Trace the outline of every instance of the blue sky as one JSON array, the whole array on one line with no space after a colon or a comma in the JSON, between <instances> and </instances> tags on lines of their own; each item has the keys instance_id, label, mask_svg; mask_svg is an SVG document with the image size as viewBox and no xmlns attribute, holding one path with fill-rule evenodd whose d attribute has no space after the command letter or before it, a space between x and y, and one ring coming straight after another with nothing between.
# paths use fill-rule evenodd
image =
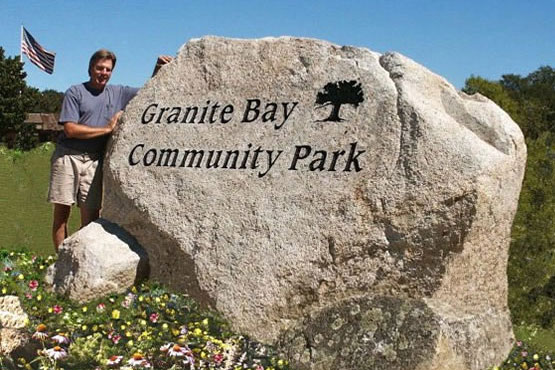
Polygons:
<instances>
[{"instance_id":1,"label":"blue sky","mask_svg":"<svg viewBox=\"0 0 555 370\"><path fill-rule=\"evenodd\" d=\"M508 73L526 75L542 65L555 66L555 0L504 1L490 0L473 1L438 0L420 1L398 0L272 1L220 0L94 1L56 1L0 0L0 44L9 56L19 55L20 27L22 23L44 47L57 53L54 75L47 75L24 58L28 84L37 88L64 91L71 85L88 79L87 66L90 55L99 48L109 48L117 54L118 60L111 82L140 87L151 74L156 56L160 54L175 55L179 47L189 39L209 35L239 38L255 38L284 35L324 39L337 44L365 47L378 52L398 51L444 77L459 89L471 74L495 80Z\"/></svg>"}]
</instances>

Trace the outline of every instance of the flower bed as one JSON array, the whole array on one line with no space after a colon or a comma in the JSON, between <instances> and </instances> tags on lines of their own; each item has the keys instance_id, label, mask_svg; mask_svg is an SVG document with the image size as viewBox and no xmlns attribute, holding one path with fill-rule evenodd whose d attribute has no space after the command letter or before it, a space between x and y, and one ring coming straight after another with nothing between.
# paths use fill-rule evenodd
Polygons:
<instances>
[{"instance_id":1,"label":"flower bed","mask_svg":"<svg viewBox=\"0 0 555 370\"><path fill-rule=\"evenodd\" d=\"M3 364L11 363L18 368L27 369L226 369L278 370L288 369L287 362L278 358L273 349L230 332L226 323L213 313L201 310L194 301L185 295L173 293L155 283L145 283L132 288L125 294L113 295L82 305L67 300L47 291L43 280L46 268L54 262L54 257L41 257L22 252L0 251L0 294L18 296L29 319L26 328L34 341L39 343L42 348L34 358L1 359Z\"/></svg>"}]
</instances>

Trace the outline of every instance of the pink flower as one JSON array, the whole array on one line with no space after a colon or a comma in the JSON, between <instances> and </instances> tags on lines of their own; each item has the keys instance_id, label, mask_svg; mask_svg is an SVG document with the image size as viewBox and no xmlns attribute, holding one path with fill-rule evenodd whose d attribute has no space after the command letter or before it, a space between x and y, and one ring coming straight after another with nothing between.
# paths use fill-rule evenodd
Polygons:
<instances>
[{"instance_id":1,"label":"pink flower","mask_svg":"<svg viewBox=\"0 0 555 370\"><path fill-rule=\"evenodd\" d=\"M517 341L516 344L519 348L520 347L522 346L522 341Z\"/></svg>"},{"instance_id":2,"label":"pink flower","mask_svg":"<svg viewBox=\"0 0 555 370\"><path fill-rule=\"evenodd\" d=\"M9 266L5 266L7 267L4 267L4 271L7 272L12 271L13 269L13 268Z\"/></svg>"},{"instance_id":3,"label":"pink flower","mask_svg":"<svg viewBox=\"0 0 555 370\"><path fill-rule=\"evenodd\" d=\"M104 311L106 306L104 305L106 304L100 303L99 303L96 308L97 312L101 313L102 312Z\"/></svg>"},{"instance_id":4,"label":"pink flower","mask_svg":"<svg viewBox=\"0 0 555 370\"><path fill-rule=\"evenodd\" d=\"M522 351L521 354L522 357L527 357L528 353L527 351Z\"/></svg>"},{"instance_id":5,"label":"pink flower","mask_svg":"<svg viewBox=\"0 0 555 370\"><path fill-rule=\"evenodd\" d=\"M255 368L255 370L264 370L264 367L261 365L257 365Z\"/></svg>"},{"instance_id":6,"label":"pink flower","mask_svg":"<svg viewBox=\"0 0 555 370\"><path fill-rule=\"evenodd\" d=\"M219 353L217 355L216 353L213 357L214 362L219 365L223 360L223 354Z\"/></svg>"},{"instance_id":7,"label":"pink flower","mask_svg":"<svg viewBox=\"0 0 555 370\"><path fill-rule=\"evenodd\" d=\"M151 322L155 323L157 322L159 318L159 314L157 313L152 313L149 318Z\"/></svg>"},{"instance_id":8,"label":"pink flower","mask_svg":"<svg viewBox=\"0 0 555 370\"><path fill-rule=\"evenodd\" d=\"M31 290L34 291L38 288L39 284L37 280L31 280L28 285Z\"/></svg>"},{"instance_id":9,"label":"pink flower","mask_svg":"<svg viewBox=\"0 0 555 370\"><path fill-rule=\"evenodd\" d=\"M31 299L33 298L31 297L33 297L31 293L27 293L25 294L26 298Z\"/></svg>"},{"instance_id":10,"label":"pink flower","mask_svg":"<svg viewBox=\"0 0 555 370\"><path fill-rule=\"evenodd\" d=\"M55 314L59 314L62 313L63 309L62 307L58 305L54 305L52 308L52 309Z\"/></svg>"},{"instance_id":11,"label":"pink flower","mask_svg":"<svg viewBox=\"0 0 555 370\"><path fill-rule=\"evenodd\" d=\"M114 344L116 344L120 341L122 337L116 332L113 331L108 334L108 338L111 339Z\"/></svg>"}]
</instances>

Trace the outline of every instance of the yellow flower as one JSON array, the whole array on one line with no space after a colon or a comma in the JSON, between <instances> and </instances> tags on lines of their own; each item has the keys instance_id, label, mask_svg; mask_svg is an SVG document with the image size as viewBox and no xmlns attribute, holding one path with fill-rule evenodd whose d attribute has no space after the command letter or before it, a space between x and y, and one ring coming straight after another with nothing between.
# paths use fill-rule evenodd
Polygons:
<instances>
[{"instance_id":1,"label":"yellow flower","mask_svg":"<svg viewBox=\"0 0 555 370\"><path fill-rule=\"evenodd\" d=\"M19 274L18 277L19 280L24 280L24 278L25 278L23 274Z\"/></svg>"},{"instance_id":2,"label":"yellow flower","mask_svg":"<svg viewBox=\"0 0 555 370\"><path fill-rule=\"evenodd\" d=\"M202 331L198 328L196 328L195 330L194 328L193 334L194 336L198 336L202 335Z\"/></svg>"},{"instance_id":3,"label":"yellow flower","mask_svg":"<svg viewBox=\"0 0 555 370\"><path fill-rule=\"evenodd\" d=\"M157 303L160 303L161 301L159 297L156 297L155 300Z\"/></svg>"},{"instance_id":4,"label":"yellow flower","mask_svg":"<svg viewBox=\"0 0 555 370\"><path fill-rule=\"evenodd\" d=\"M83 306L82 308L82 312L87 312L88 309L87 306Z\"/></svg>"},{"instance_id":5,"label":"yellow flower","mask_svg":"<svg viewBox=\"0 0 555 370\"><path fill-rule=\"evenodd\" d=\"M132 333L128 331L126 332L125 333L126 338L127 337L131 337L132 335Z\"/></svg>"},{"instance_id":6,"label":"yellow flower","mask_svg":"<svg viewBox=\"0 0 555 370\"><path fill-rule=\"evenodd\" d=\"M96 332L98 330L98 326L96 325L95 324L92 328L93 332Z\"/></svg>"},{"instance_id":7,"label":"yellow flower","mask_svg":"<svg viewBox=\"0 0 555 370\"><path fill-rule=\"evenodd\" d=\"M204 326L208 326L209 322L208 318L205 318L202 322L202 323Z\"/></svg>"},{"instance_id":8,"label":"yellow flower","mask_svg":"<svg viewBox=\"0 0 555 370\"><path fill-rule=\"evenodd\" d=\"M88 326L86 325L82 325L81 329L84 331L86 331L88 328Z\"/></svg>"},{"instance_id":9,"label":"yellow flower","mask_svg":"<svg viewBox=\"0 0 555 370\"><path fill-rule=\"evenodd\" d=\"M7 292L7 290L4 286L2 289L2 294L6 294Z\"/></svg>"},{"instance_id":10,"label":"yellow flower","mask_svg":"<svg viewBox=\"0 0 555 370\"><path fill-rule=\"evenodd\" d=\"M180 330L176 329L177 328L172 328L172 333L174 336L178 336L180 334Z\"/></svg>"},{"instance_id":11,"label":"yellow flower","mask_svg":"<svg viewBox=\"0 0 555 370\"><path fill-rule=\"evenodd\" d=\"M40 295L37 295L36 299L38 300L36 301L41 301L42 299L42 295L38 294Z\"/></svg>"},{"instance_id":12,"label":"yellow flower","mask_svg":"<svg viewBox=\"0 0 555 370\"><path fill-rule=\"evenodd\" d=\"M165 323L162 325L162 329L164 330L168 330L169 327L167 323Z\"/></svg>"},{"instance_id":13,"label":"yellow flower","mask_svg":"<svg viewBox=\"0 0 555 370\"><path fill-rule=\"evenodd\" d=\"M41 270L42 270L46 267L44 265L40 265L39 268Z\"/></svg>"},{"instance_id":14,"label":"yellow flower","mask_svg":"<svg viewBox=\"0 0 555 370\"><path fill-rule=\"evenodd\" d=\"M112 313L112 318L117 320L118 319L120 318L120 311L118 310L113 310Z\"/></svg>"},{"instance_id":15,"label":"yellow flower","mask_svg":"<svg viewBox=\"0 0 555 370\"><path fill-rule=\"evenodd\" d=\"M120 327L122 331L126 329L126 326L125 325L121 325Z\"/></svg>"},{"instance_id":16,"label":"yellow flower","mask_svg":"<svg viewBox=\"0 0 555 370\"><path fill-rule=\"evenodd\" d=\"M138 299L141 303L144 299L144 298L142 295L138 297Z\"/></svg>"},{"instance_id":17,"label":"yellow flower","mask_svg":"<svg viewBox=\"0 0 555 370\"><path fill-rule=\"evenodd\" d=\"M137 292L137 290L135 286L132 286L131 291L136 294Z\"/></svg>"},{"instance_id":18,"label":"yellow flower","mask_svg":"<svg viewBox=\"0 0 555 370\"><path fill-rule=\"evenodd\" d=\"M50 306L50 308L48 308L48 312L51 313L53 312L53 310Z\"/></svg>"},{"instance_id":19,"label":"yellow flower","mask_svg":"<svg viewBox=\"0 0 555 370\"><path fill-rule=\"evenodd\" d=\"M127 342L127 346L130 347L132 347L134 344L133 340L131 340Z\"/></svg>"}]
</instances>

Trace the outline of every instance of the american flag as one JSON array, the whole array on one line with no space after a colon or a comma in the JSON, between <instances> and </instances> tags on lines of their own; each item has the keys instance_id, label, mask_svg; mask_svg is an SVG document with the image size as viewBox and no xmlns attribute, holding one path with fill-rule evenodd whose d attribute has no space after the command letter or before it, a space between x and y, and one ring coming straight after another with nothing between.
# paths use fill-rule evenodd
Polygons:
<instances>
[{"instance_id":1,"label":"american flag","mask_svg":"<svg viewBox=\"0 0 555 370\"><path fill-rule=\"evenodd\" d=\"M22 27L21 38L21 53L27 55L27 56L31 62L44 71L50 74L53 74L54 67L55 53L45 50L33 37L24 27Z\"/></svg>"}]
</instances>

